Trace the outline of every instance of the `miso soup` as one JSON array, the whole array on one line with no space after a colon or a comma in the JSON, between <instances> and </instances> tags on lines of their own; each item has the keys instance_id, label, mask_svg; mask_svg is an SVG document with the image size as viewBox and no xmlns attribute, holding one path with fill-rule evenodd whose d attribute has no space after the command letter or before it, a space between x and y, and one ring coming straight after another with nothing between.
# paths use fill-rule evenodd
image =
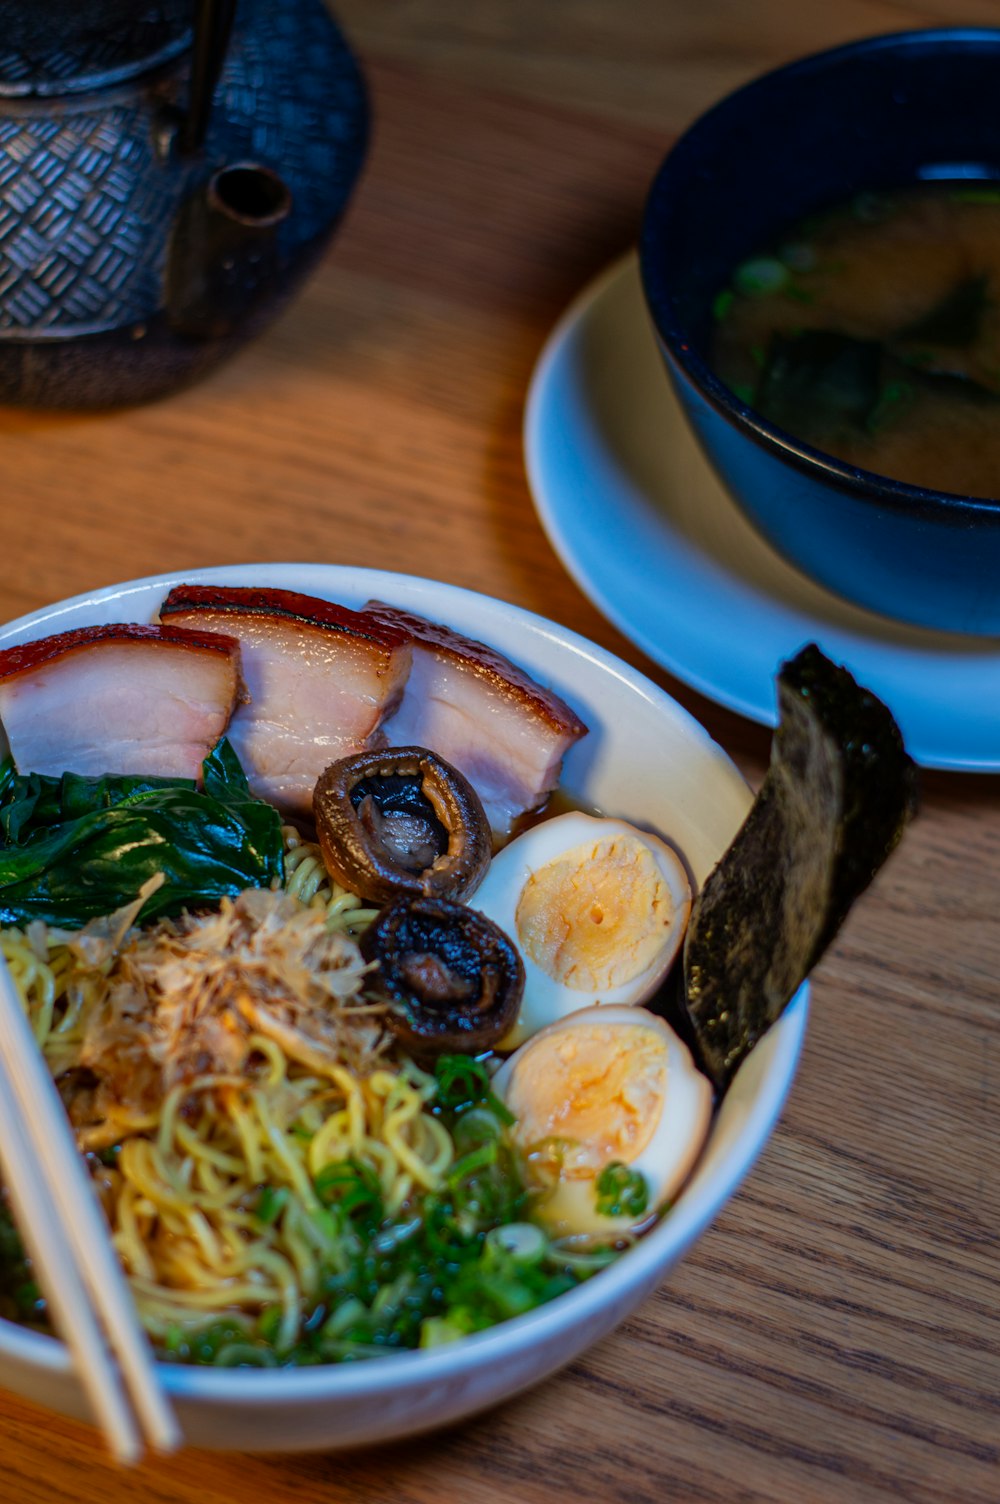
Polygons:
<instances>
[{"instance_id":1,"label":"miso soup","mask_svg":"<svg viewBox=\"0 0 1000 1504\"><path fill-rule=\"evenodd\" d=\"M779 241L737 267L730 286L717 296L711 358L714 370L738 396L771 422L809 444L859 467L917 485L981 497L1000 498L1000 185L962 181L922 185L888 192L868 193L798 224Z\"/></svg>"}]
</instances>

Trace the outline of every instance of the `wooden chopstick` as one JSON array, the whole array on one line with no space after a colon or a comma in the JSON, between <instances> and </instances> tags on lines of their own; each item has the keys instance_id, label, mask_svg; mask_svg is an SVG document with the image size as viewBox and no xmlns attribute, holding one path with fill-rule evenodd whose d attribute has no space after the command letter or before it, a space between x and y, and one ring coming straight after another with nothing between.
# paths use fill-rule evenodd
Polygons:
<instances>
[{"instance_id":1,"label":"wooden chopstick","mask_svg":"<svg viewBox=\"0 0 1000 1504\"><path fill-rule=\"evenodd\" d=\"M140 1325L130 1291L56 1087L35 1040L5 960L0 955L0 1157L20 1227L58 1325L73 1354L79 1374L114 1455L123 1462L137 1461L142 1451L141 1432L156 1451L172 1451L182 1440L178 1424L158 1381L149 1342Z\"/></svg>"},{"instance_id":2,"label":"wooden chopstick","mask_svg":"<svg viewBox=\"0 0 1000 1504\"><path fill-rule=\"evenodd\" d=\"M113 1454L121 1462L134 1462L141 1456L142 1440L78 1274L63 1231L46 1191L42 1188L5 1061L0 1061L0 1163L21 1235L51 1309L54 1323L69 1346L78 1372Z\"/></svg>"}]
</instances>

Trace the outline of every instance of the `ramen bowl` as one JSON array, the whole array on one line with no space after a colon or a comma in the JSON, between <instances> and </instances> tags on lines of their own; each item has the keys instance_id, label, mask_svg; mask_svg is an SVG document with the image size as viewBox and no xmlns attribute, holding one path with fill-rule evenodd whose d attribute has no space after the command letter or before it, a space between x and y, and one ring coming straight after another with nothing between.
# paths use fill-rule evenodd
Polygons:
<instances>
[{"instance_id":1,"label":"ramen bowl","mask_svg":"<svg viewBox=\"0 0 1000 1504\"><path fill-rule=\"evenodd\" d=\"M389 1440L452 1422L497 1403L543 1379L611 1330L653 1290L736 1190L770 1136L791 1083L806 1023L806 987L741 1066L716 1116L704 1154L670 1212L610 1267L547 1305L450 1345L337 1365L296 1369L214 1369L163 1363L159 1373L190 1445L246 1450L330 1449ZM372 596L447 624L502 651L569 702L591 729L567 757L562 784L574 801L670 834L698 882L703 881L736 832L752 799L735 765L683 709L631 667L558 625L490 598L427 580L362 569L289 564L203 570L116 585L39 611L0 630L1 647L72 628L118 621L148 621L172 585L185 582L277 587L323 597L358 608ZM0 1320L0 1384L70 1416L86 1415L85 1399L62 1342Z\"/></svg>"},{"instance_id":2,"label":"ramen bowl","mask_svg":"<svg viewBox=\"0 0 1000 1504\"><path fill-rule=\"evenodd\" d=\"M870 38L791 63L736 91L697 120L665 158L648 196L641 234L641 266L645 297L668 373L695 434L727 490L771 545L798 568L836 593L884 615L933 628L982 635L1000 632L1000 476L995 499L972 498L889 479L825 454L764 419L720 381L709 361L714 301L737 267L807 216L866 191L953 179L1000 180L1000 119L991 104L1000 58L1000 30L954 29L921 31Z\"/></svg>"}]
</instances>

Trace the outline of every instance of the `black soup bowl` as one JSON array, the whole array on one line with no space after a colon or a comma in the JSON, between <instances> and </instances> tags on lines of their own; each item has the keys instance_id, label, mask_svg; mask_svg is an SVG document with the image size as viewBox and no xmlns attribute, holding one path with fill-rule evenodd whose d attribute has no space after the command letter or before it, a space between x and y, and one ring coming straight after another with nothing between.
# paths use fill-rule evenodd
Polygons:
<instances>
[{"instance_id":1,"label":"black soup bowl","mask_svg":"<svg viewBox=\"0 0 1000 1504\"><path fill-rule=\"evenodd\" d=\"M899 33L863 40L783 66L730 95L700 118L670 151L652 185L643 220L640 255L645 296L671 380L699 441L725 486L766 539L798 568L840 595L892 618L948 631L985 635L1000 633L1000 474L996 499L971 498L904 483L857 468L807 445L763 419L723 384L707 363L715 297L729 284L733 270L807 215L863 192L952 177L1000 181L1000 30L962 28Z\"/></svg>"}]
</instances>

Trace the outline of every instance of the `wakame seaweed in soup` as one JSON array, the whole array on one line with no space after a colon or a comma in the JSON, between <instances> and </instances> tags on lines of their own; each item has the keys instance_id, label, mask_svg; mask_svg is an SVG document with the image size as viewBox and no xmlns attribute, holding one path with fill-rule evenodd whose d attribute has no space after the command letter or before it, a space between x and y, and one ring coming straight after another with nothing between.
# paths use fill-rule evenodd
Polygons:
<instances>
[{"instance_id":1,"label":"wakame seaweed in soup","mask_svg":"<svg viewBox=\"0 0 1000 1504\"><path fill-rule=\"evenodd\" d=\"M1000 182L936 182L883 192L868 192L797 224L771 246L742 263L716 301L710 363L735 394L771 422L809 444L861 468L922 487L984 497L1000 497Z\"/></svg>"}]
</instances>

